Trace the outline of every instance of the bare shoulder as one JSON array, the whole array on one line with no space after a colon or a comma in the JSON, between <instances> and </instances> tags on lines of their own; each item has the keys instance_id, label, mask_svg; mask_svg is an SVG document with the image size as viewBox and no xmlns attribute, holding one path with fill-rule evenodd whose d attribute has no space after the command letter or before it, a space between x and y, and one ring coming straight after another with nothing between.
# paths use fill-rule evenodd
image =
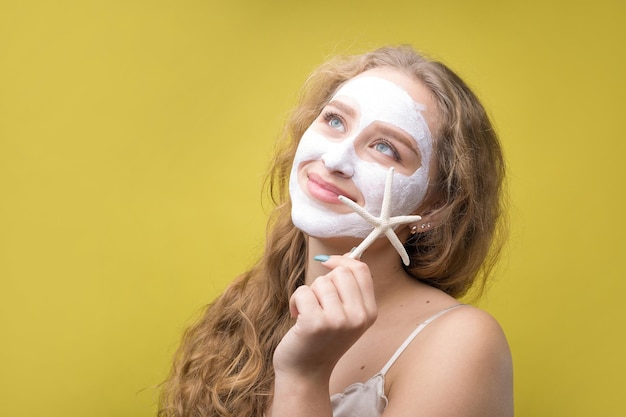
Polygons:
<instances>
[{"instance_id":1,"label":"bare shoulder","mask_svg":"<svg viewBox=\"0 0 626 417\"><path fill-rule=\"evenodd\" d=\"M402 415L423 416L497 416L508 417L513 415L512 378L512 364L510 351L504 332L496 319L486 312L472 306L464 306L449 311L429 324L409 346L389 373L389 406L385 416Z\"/></svg>"},{"instance_id":2,"label":"bare shoulder","mask_svg":"<svg viewBox=\"0 0 626 417\"><path fill-rule=\"evenodd\" d=\"M481 348L480 350L487 347L505 349L508 353L508 345L503 331L497 320L490 314L478 308L468 305L464 305L449 311L434 321L424 330L425 338L431 343L438 343L449 344L450 342L461 343L467 348Z\"/></svg>"},{"instance_id":3,"label":"bare shoulder","mask_svg":"<svg viewBox=\"0 0 626 417\"><path fill-rule=\"evenodd\" d=\"M429 359L439 359L440 368L451 367L460 377L463 371L470 371L474 375L494 367L510 366L511 358L509 347L504 333L500 325L494 317L485 311L468 305L453 309L435 320L427 326L415 342L414 349L409 350L406 358L418 366Z\"/></svg>"}]
</instances>

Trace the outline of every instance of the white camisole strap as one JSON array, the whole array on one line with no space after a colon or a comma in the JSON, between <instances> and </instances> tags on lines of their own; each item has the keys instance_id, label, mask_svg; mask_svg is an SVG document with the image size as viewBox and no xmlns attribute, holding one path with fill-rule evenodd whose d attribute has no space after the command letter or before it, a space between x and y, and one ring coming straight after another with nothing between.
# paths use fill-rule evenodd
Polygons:
<instances>
[{"instance_id":1,"label":"white camisole strap","mask_svg":"<svg viewBox=\"0 0 626 417\"><path fill-rule=\"evenodd\" d=\"M429 324L436 319L449 311L462 306L464 306L467 304L456 304L452 306L442 310L436 313L420 324L408 337L400 346L389 360L381 370L380 373L384 376L391 367L407 347L424 328Z\"/></svg>"}]
</instances>

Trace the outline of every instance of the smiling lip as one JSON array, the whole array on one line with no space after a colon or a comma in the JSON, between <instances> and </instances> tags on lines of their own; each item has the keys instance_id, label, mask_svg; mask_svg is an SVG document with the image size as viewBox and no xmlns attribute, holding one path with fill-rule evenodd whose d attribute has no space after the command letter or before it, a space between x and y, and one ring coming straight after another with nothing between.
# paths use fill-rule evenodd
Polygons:
<instances>
[{"instance_id":1,"label":"smiling lip","mask_svg":"<svg viewBox=\"0 0 626 417\"><path fill-rule=\"evenodd\" d=\"M339 188L325 181L318 175L313 173L308 174L307 188L310 194L315 198L323 202L334 204L338 204L341 203L337 196L341 195L345 196L348 198L352 199L349 195Z\"/></svg>"}]
</instances>

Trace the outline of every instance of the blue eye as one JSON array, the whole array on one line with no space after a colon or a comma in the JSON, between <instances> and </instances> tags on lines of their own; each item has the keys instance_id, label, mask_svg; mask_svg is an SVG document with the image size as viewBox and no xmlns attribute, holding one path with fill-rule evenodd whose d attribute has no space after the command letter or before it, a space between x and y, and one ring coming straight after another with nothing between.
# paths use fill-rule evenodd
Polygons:
<instances>
[{"instance_id":1,"label":"blue eye","mask_svg":"<svg viewBox=\"0 0 626 417\"><path fill-rule=\"evenodd\" d=\"M396 160L399 160L400 158L399 154L395 148L389 143L385 140L382 140L378 142L373 146L375 150L379 152Z\"/></svg>"},{"instance_id":2,"label":"blue eye","mask_svg":"<svg viewBox=\"0 0 626 417\"><path fill-rule=\"evenodd\" d=\"M343 125L342 121L338 118L337 117L333 117L329 122L330 127L337 129L343 130Z\"/></svg>"},{"instance_id":3,"label":"blue eye","mask_svg":"<svg viewBox=\"0 0 626 417\"><path fill-rule=\"evenodd\" d=\"M328 112L323 115L323 117L325 121L331 128L339 131L343 133L344 133L346 132L346 128L343 119L337 114L332 112Z\"/></svg>"}]
</instances>

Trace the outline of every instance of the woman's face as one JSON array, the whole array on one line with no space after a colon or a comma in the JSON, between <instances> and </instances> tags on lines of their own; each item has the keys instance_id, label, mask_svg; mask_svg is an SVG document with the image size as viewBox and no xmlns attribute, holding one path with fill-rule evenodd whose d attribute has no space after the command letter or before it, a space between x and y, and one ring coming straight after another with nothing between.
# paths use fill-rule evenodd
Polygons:
<instances>
[{"instance_id":1,"label":"woman's face","mask_svg":"<svg viewBox=\"0 0 626 417\"><path fill-rule=\"evenodd\" d=\"M392 216L412 214L421 204L427 191L432 150L432 139L425 117L432 118L432 101L429 91L422 83L395 69L384 67L367 71L343 84L301 138L295 157L290 178L290 193L292 201L292 219L296 227L312 236L322 238L346 236L364 238L371 230L372 226L337 199L340 194L346 196L377 217L380 213L386 175L390 167L394 168L391 212Z\"/></svg>"}]
</instances>

